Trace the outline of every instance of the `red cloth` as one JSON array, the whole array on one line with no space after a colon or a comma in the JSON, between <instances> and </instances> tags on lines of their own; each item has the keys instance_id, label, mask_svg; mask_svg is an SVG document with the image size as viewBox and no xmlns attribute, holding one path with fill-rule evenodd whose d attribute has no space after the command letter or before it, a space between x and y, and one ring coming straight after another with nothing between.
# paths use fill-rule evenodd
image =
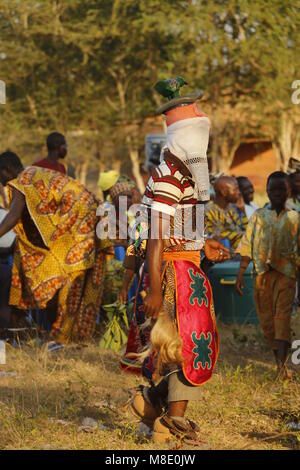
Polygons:
<instances>
[{"instance_id":1,"label":"red cloth","mask_svg":"<svg viewBox=\"0 0 300 470\"><path fill-rule=\"evenodd\" d=\"M219 350L219 341L213 304L212 290L208 279L198 265L188 260L172 260L175 272L176 286L176 307L178 331L183 341L182 353L184 361L182 369L185 377L190 384L198 386L208 381L212 375L217 361ZM153 357L148 358L148 362L141 366L136 357L131 357L132 353L137 354L141 353L149 341L150 329L140 329L146 318L143 308L143 299L139 293L149 287L149 276L144 269L139 285L129 333L126 351L121 360L120 366L124 371L139 374L143 372L144 377L151 378L154 371Z\"/></svg>"},{"instance_id":2,"label":"red cloth","mask_svg":"<svg viewBox=\"0 0 300 470\"><path fill-rule=\"evenodd\" d=\"M219 339L217 330L213 304L212 290L208 279L201 269L191 261L173 261L176 278L176 296L177 318L178 331L183 341L182 354L184 359L183 368L183 372L185 377L191 384L196 386L204 383L211 378L218 357L219 347Z\"/></svg>"},{"instance_id":3,"label":"red cloth","mask_svg":"<svg viewBox=\"0 0 300 470\"><path fill-rule=\"evenodd\" d=\"M63 174L66 174L66 169L62 163L56 162L57 163L52 162L46 158L43 159L38 161L33 164L35 166L36 166L53 170L57 171Z\"/></svg>"}]
</instances>

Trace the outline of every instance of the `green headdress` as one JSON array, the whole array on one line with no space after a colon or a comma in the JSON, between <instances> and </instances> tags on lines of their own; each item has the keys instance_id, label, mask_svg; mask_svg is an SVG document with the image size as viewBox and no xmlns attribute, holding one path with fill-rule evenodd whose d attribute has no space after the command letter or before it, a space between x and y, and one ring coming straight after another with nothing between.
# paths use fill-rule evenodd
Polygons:
<instances>
[{"instance_id":1,"label":"green headdress","mask_svg":"<svg viewBox=\"0 0 300 470\"><path fill-rule=\"evenodd\" d=\"M155 84L154 89L161 95L169 100L169 101L158 108L156 112L157 114L161 114L171 109L169 108L175 107L179 105L190 104L201 98L203 94L202 90L198 90L198 91L190 95L180 96L180 88L183 86L188 84L181 75L177 77L159 81Z\"/></svg>"},{"instance_id":2,"label":"green headdress","mask_svg":"<svg viewBox=\"0 0 300 470\"><path fill-rule=\"evenodd\" d=\"M180 97L180 95L179 91L182 86L188 84L181 76L177 76L176 78L172 78L165 80L159 81L155 84L154 89L160 94L164 97L168 98L170 100L175 98Z\"/></svg>"}]
</instances>

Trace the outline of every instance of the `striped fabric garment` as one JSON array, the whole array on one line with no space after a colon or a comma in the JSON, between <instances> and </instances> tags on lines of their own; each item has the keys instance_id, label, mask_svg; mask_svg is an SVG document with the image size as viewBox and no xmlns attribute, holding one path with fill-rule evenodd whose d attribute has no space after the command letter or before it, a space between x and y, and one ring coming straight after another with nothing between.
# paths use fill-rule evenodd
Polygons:
<instances>
[{"instance_id":1,"label":"striped fabric garment","mask_svg":"<svg viewBox=\"0 0 300 470\"><path fill-rule=\"evenodd\" d=\"M152 176L149 180L146 189L143 200L143 203L149 206L154 210L157 210L175 216L175 209L178 204L197 204L197 199L194 190L194 183L192 179L187 176L184 176L180 170L178 165L168 159L164 161L153 171Z\"/></svg>"},{"instance_id":2,"label":"striped fabric garment","mask_svg":"<svg viewBox=\"0 0 300 470\"><path fill-rule=\"evenodd\" d=\"M188 250L198 250L202 248L204 244L204 205L198 202L197 193L195 189L195 183L192 177L186 175L187 171L179 161L169 156L153 171L152 176L149 180L142 201L143 205L148 209L154 210L170 216L170 225L175 235L165 241L173 247L177 246Z\"/></svg>"},{"instance_id":3,"label":"striped fabric garment","mask_svg":"<svg viewBox=\"0 0 300 470\"><path fill-rule=\"evenodd\" d=\"M224 210L215 203L211 202L207 204L205 211L205 223L207 235L211 237L217 237L221 239L229 238L230 242L231 248L236 248L246 229L249 220L245 214L241 219L234 204L229 204L228 208Z\"/></svg>"}]
</instances>

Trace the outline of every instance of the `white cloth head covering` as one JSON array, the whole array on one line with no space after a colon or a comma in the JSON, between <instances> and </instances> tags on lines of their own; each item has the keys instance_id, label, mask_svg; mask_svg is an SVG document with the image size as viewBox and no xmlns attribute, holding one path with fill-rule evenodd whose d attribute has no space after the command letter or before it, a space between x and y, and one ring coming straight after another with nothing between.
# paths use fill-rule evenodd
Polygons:
<instances>
[{"instance_id":1,"label":"white cloth head covering","mask_svg":"<svg viewBox=\"0 0 300 470\"><path fill-rule=\"evenodd\" d=\"M210 193L209 174L207 158L207 151L209 139L210 121L208 117L195 117L181 120L169 125L167 129L167 146L170 152L182 161L191 173L196 184L196 189L199 201L205 202L210 200Z\"/></svg>"}]
</instances>

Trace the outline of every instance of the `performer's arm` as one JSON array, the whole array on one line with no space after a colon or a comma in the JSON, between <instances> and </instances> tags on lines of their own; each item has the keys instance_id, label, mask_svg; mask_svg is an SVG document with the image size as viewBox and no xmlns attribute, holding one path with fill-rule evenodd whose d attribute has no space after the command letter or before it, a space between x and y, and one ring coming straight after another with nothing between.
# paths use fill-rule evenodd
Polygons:
<instances>
[{"instance_id":1,"label":"performer's arm","mask_svg":"<svg viewBox=\"0 0 300 470\"><path fill-rule=\"evenodd\" d=\"M127 302L128 292L129 287L132 280L135 274L135 271L129 268L127 268L125 274L122 286L120 290L119 299L121 302L125 303Z\"/></svg>"},{"instance_id":2,"label":"performer's arm","mask_svg":"<svg viewBox=\"0 0 300 470\"><path fill-rule=\"evenodd\" d=\"M11 207L9 212L0 225L0 238L8 232L17 224L21 217L23 210L25 206L25 198L23 194L19 191L13 188L13 194Z\"/></svg>"},{"instance_id":3,"label":"performer's arm","mask_svg":"<svg viewBox=\"0 0 300 470\"><path fill-rule=\"evenodd\" d=\"M162 305L163 299L161 283L162 256L163 250L163 239L149 239L147 246L147 262L149 274L149 279L150 283L149 288L149 292L144 301L145 314L154 318L157 318L159 312Z\"/></svg>"},{"instance_id":4,"label":"performer's arm","mask_svg":"<svg viewBox=\"0 0 300 470\"><path fill-rule=\"evenodd\" d=\"M170 218L164 214L160 213L156 211L152 211L151 228L151 236L154 238L150 238L147 243L147 252L146 257L149 275L149 292L144 301L145 314L156 319L158 315L163 302L163 298L161 280L161 276L163 257L163 252L164 244L163 239L167 234L170 228Z\"/></svg>"},{"instance_id":5,"label":"performer's arm","mask_svg":"<svg viewBox=\"0 0 300 470\"><path fill-rule=\"evenodd\" d=\"M212 239L207 239L204 246L204 251L206 258L210 261L217 262L221 262L230 259L230 253L229 249L225 248L221 243L216 240Z\"/></svg>"}]
</instances>

